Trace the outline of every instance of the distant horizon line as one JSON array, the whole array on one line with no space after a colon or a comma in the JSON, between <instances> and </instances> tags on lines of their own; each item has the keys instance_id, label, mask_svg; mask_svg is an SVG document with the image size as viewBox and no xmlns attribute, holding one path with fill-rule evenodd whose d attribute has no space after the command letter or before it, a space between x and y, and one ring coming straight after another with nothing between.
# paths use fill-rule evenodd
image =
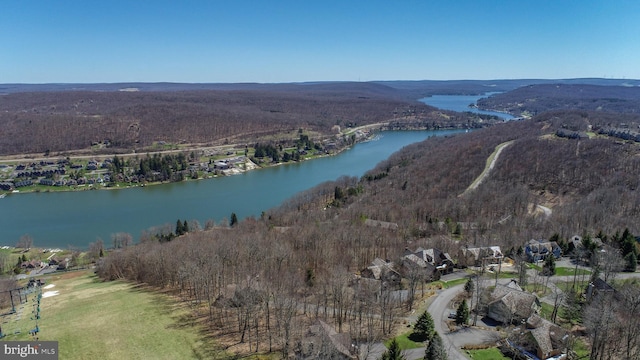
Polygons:
<instances>
[{"instance_id":1,"label":"distant horizon line","mask_svg":"<svg viewBox=\"0 0 640 360\"><path fill-rule=\"evenodd\" d=\"M334 83L370 83L393 82L452 82L456 81L463 82L467 81L471 82L488 81L531 81L537 80L548 81L557 80L561 81L574 80L598 80L621 81L640 81L640 79L624 78L594 77L574 77L564 78L525 77L521 78L507 78L475 79L466 78L456 79L433 79L407 80L403 79L385 80L319 80L297 81L270 82L250 81L228 82L211 82L167 81L124 81L102 82L20 82L0 83L0 86L13 85L99 85L106 84L110 85L125 84L179 84L202 85L241 85L245 84L250 85L254 84L263 85L294 84L311 84Z\"/></svg>"}]
</instances>

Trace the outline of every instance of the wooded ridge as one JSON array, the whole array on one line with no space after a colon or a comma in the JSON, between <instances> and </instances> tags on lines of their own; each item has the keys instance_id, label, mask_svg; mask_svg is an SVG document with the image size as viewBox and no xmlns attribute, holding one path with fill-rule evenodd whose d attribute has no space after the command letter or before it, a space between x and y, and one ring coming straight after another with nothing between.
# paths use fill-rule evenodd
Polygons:
<instances>
[{"instance_id":1,"label":"wooded ridge","mask_svg":"<svg viewBox=\"0 0 640 360\"><path fill-rule=\"evenodd\" d=\"M215 334L235 334L234 342L249 342L250 352L279 350L285 358L293 351L292 345L303 340L308 325L319 319L331 323L338 332L346 332L359 344L370 344L389 335L410 299L399 301L393 289L367 282L356 275L376 258L399 262L406 248L437 248L455 255L461 247L500 246L512 257L528 240L555 237L565 242L574 235L617 234L626 227L632 233L640 232L637 216L640 212L639 180L636 174L640 169L639 144L603 135L572 139L555 135L562 128L585 131L616 120L599 112L565 111L542 114L532 119L514 122L444 138L433 138L405 148L380 164L360 179L345 177L302 193L276 209L269 210L259 219L250 218L227 229L191 232L164 244L150 238L142 244L112 253L99 264L98 273L105 279L124 278L157 286L175 288L185 299L208 305L208 321ZM501 154L493 170L477 189L458 197L483 170L486 160L498 144L513 141ZM552 209L550 217L535 210L538 204ZM396 225L384 228L369 225L383 223Z\"/></svg>"},{"instance_id":2,"label":"wooded ridge","mask_svg":"<svg viewBox=\"0 0 640 360\"><path fill-rule=\"evenodd\" d=\"M255 143L259 138L302 130L323 136L335 136L341 129L389 121L397 123L418 121L431 128L458 126L471 127L485 126L492 122L468 115L438 110L414 100L406 100L404 92L384 85L369 83L346 83L299 86L290 85L268 90L220 90L141 92L121 91L68 91L11 93L0 97L0 123L2 127L0 141L0 155L35 153L45 153L53 155L67 151L83 149L89 154L101 153L144 152L158 142L173 144L192 144ZM97 144L106 144L106 148L91 148Z\"/></svg>"}]
</instances>

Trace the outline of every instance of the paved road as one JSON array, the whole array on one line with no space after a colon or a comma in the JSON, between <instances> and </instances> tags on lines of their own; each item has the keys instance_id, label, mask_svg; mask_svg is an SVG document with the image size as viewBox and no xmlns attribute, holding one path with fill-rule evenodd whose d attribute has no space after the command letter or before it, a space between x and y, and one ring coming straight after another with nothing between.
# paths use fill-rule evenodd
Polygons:
<instances>
[{"instance_id":1,"label":"paved road","mask_svg":"<svg viewBox=\"0 0 640 360\"><path fill-rule=\"evenodd\" d=\"M434 320L434 327L443 340L443 344L448 354L449 360L468 360L468 358L461 349L465 345L493 344L499 340L501 336L497 331L473 327L466 327L450 332L447 325L448 315L453 309L449 308L451 302L464 288L464 283L444 290L441 290L428 309ZM508 279L500 279L501 283L511 281Z\"/></svg>"},{"instance_id":2,"label":"paved road","mask_svg":"<svg viewBox=\"0 0 640 360\"><path fill-rule=\"evenodd\" d=\"M451 301L459 292L463 291L464 285L458 285L447 289L441 290L429 307L428 310L434 321L434 326L436 331L441 337L443 341L443 345L447 351L449 360L468 360L468 358L461 353L458 347L454 343L453 338L450 334L445 322L449 312L448 307Z\"/></svg>"}]
</instances>

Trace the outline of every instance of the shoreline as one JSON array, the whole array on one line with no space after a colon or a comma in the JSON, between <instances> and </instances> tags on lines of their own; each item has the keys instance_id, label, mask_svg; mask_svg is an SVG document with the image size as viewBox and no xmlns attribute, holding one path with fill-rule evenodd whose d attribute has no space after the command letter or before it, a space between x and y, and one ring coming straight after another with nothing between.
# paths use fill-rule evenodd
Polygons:
<instances>
[{"instance_id":1,"label":"shoreline","mask_svg":"<svg viewBox=\"0 0 640 360\"><path fill-rule=\"evenodd\" d=\"M359 143L370 141L380 132L397 130L388 128L392 121L386 121L352 128L334 135L336 138L350 136L360 133L363 135L354 137L354 142L345 146L338 147L330 153L314 155L308 158L295 161L272 163L265 166L256 164L248 156L241 165L227 170L221 170L222 175L213 175L192 179L187 177L179 182L184 182L213 179L218 177L238 175L250 171L293 163L309 161L319 158L337 155L351 148ZM103 184L94 184L67 186L49 186L45 188L17 189L0 191L0 196L15 195L33 193L73 192L84 191L107 190L122 190L142 187L162 185L173 183L174 182L165 182L125 183L117 183L112 186L107 186ZM136 152L124 154L119 153L96 155L85 155L69 156L69 159L107 159L117 156L121 158L144 155L179 153L199 150L200 151L214 150L218 151L238 148L239 144L227 144L218 146L195 147L191 146L178 150L170 150L144 153ZM8 157L0 157L0 163L14 163L53 160L56 156L36 158L29 157L30 153L23 155L13 155ZM426 128L416 128L408 127L399 131L411 131L430 130ZM459 129L459 127L453 126L441 130Z\"/></svg>"},{"instance_id":2,"label":"shoreline","mask_svg":"<svg viewBox=\"0 0 640 360\"><path fill-rule=\"evenodd\" d=\"M370 140L376 130L380 131L384 126L388 126L389 122L378 123L365 125L350 129L334 136L350 136L358 132L362 132L366 135L357 138L353 144L338 148L332 153L316 155L298 161L280 162L262 166L255 163L249 158L245 157L244 163L237 167L221 171L223 175L212 175L195 179L187 178L178 182L184 182L213 179L218 177L238 175L250 171L265 168L312 160L324 157L337 155L351 148L356 144ZM103 184L95 184L70 186L50 186L44 189L39 188L6 190L0 192L0 199L10 195L15 195L33 193L76 192L81 191L110 190L123 190L127 189L168 184L173 182L157 182L131 183L117 183L113 186L107 186ZM239 144L227 144L219 146L208 146L200 147L191 145L179 150L167 150L152 152L135 152L123 154L119 153L95 155L84 155L68 156L69 159L108 159L116 156L123 158L144 155L179 153L194 151L218 151L238 148ZM35 157L35 153L0 157L0 163L16 163L42 161L49 161L63 156Z\"/></svg>"}]
</instances>

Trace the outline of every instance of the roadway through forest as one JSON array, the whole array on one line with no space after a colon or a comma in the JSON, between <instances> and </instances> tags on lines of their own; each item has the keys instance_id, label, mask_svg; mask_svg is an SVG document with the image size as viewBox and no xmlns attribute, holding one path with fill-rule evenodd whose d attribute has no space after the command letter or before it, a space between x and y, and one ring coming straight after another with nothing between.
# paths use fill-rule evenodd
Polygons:
<instances>
[{"instance_id":1,"label":"roadway through forest","mask_svg":"<svg viewBox=\"0 0 640 360\"><path fill-rule=\"evenodd\" d=\"M472 183L460 196L462 196L471 191L475 190L489 174L494 167L501 153L507 146L511 145L514 141L514 140L502 143L497 146L494 151L487 160L486 165L483 171Z\"/></svg>"}]
</instances>

